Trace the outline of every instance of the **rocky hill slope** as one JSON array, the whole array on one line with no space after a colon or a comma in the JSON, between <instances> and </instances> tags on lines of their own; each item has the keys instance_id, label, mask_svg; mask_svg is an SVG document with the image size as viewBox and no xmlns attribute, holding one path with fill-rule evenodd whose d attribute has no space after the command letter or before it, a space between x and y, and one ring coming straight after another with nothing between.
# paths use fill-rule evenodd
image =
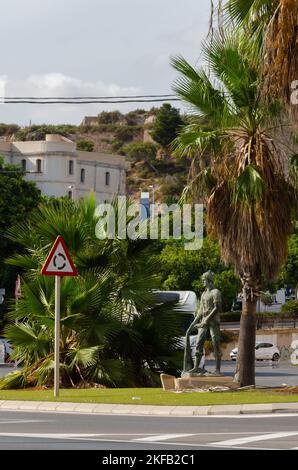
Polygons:
<instances>
[{"instance_id":1,"label":"rocky hill slope","mask_svg":"<svg viewBox=\"0 0 298 470\"><path fill-rule=\"evenodd\" d=\"M48 133L60 134L76 142L79 149L84 150L108 153L125 154L130 164L130 169L127 173L127 193L137 199L141 190L148 190L154 188L156 202L172 202L178 199L186 183L189 165L187 161L174 158L155 143L149 133L157 112L157 108L152 108L149 112L140 109L123 114L118 111L101 113L97 116L86 116L79 126L65 124L61 125L34 125L22 128L14 124L0 124L0 140L43 140Z\"/></svg>"}]
</instances>

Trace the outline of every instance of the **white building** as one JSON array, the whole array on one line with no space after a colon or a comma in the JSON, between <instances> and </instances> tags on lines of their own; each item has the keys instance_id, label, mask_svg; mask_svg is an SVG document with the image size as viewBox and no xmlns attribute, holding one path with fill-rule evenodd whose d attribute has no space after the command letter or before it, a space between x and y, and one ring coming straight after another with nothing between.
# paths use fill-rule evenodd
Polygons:
<instances>
[{"instance_id":1,"label":"white building","mask_svg":"<svg viewBox=\"0 0 298 470\"><path fill-rule=\"evenodd\" d=\"M59 197L67 195L72 198L76 199L87 196L92 190L95 194L98 202L110 199L114 195L120 195L125 194L126 164L124 156L94 152L77 151L75 143L59 135L46 135L45 141L32 141L0 142L0 154L4 156L6 163L19 164L26 173L25 179L35 182L44 195Z\"/></svg>"}]
</instances>

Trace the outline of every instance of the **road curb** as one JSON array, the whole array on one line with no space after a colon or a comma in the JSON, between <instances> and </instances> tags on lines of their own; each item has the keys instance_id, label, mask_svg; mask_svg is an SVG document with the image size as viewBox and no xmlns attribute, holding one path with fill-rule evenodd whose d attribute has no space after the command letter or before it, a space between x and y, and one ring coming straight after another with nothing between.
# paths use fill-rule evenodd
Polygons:
<instances>
[{"instance_id":1,"label":"road curb","mask_svg":"<svg viewBox=\"0 0 298 470\"><path fill-rule=\"evenodd\" d=\"M25 411L61 413L92 414L132 415L153 416L170 416L183 417L233 415L261 414L298 412L298 403L286 403L223 405L193 406L167 406L145 405L109 404L61 402L26 401L0 400L0 411Z\"/></svg>"}]
</instances>

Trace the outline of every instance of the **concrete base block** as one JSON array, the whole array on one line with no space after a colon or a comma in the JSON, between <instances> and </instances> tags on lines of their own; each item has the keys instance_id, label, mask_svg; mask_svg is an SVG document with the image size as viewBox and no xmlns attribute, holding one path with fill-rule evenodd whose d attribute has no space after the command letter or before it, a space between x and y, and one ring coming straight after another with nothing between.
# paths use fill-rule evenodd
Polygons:
<instances>
[{"instance_id":1,"label":"concrete base block","mask_svg":"<svg viewBox=\"0 0 298 470\"><path fill-rule=\"evenodd\" d=\"M200 389L205 388L207 389L211 387L227 387L231 389L235 389L239 387L239 382L234 382L232 377L222 376L203 376L201 377L183 377L175 379L176 389L178 391L189 389Z\"/></svg>"},{"instance_id":2,"label":"concrete base block","mask_svg":"<svg viewBox=\"0 0 298 470\"><path fill-rule=\"evenodd\" d=\"M175 377L171 375L165 374L161 373L163 374L160 374L161 383L162 383L163 390L170 391L176 390L175 389Z\"/></svg>"}]
</instances>

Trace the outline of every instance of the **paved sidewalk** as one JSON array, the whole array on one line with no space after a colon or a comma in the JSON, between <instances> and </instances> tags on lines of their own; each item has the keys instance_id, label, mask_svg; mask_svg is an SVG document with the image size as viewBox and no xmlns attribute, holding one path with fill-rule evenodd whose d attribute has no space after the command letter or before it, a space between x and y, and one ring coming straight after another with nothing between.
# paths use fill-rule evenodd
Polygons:
<instances>
[{"instance_id":1,"label":"paved sidewalk","mask_svg":"<svg viewBox=\"0 0 298 470\"><path fill-rule=\"evenodd\" d=\"M42 411L98 414L133 415L164 416L178 416L182 417L216 415L236 415L262 413L276 413L280 412L287 413L298 413L298 403L249 404L231 405L188 406L167 406L145 405L98 404L84 403L58 402L34 401L24 401L0 400L0 410L25 411Z\"/></svg>"}]
</instances>

